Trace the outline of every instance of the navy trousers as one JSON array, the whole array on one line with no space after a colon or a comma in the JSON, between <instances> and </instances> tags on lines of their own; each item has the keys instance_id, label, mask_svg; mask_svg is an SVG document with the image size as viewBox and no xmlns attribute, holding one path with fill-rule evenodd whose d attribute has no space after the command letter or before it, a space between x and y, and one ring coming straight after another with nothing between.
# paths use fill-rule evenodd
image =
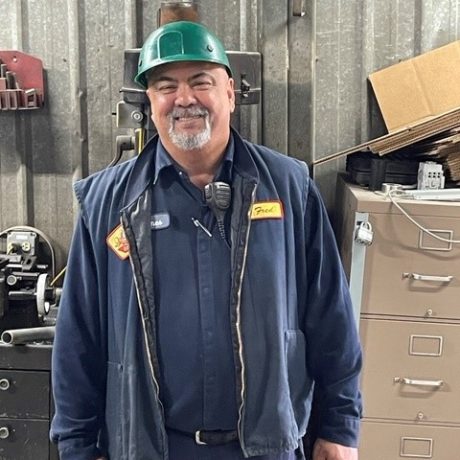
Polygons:
<instances>
[{"instance_id":1,"label":"navy trousers","mask_svg":"<svg viewBox=\"0 0 460 460\"><path fill-rule=\"evenodd\" d=\"M245 460L238 442L236 441L227 444L216 446L209 446L197 445L193 439L176 432L168 431L169 447L169 460ZM252 457L249 460L296 460L303 457L297 456L295 451L285 453Z\"/></svg>"}]
</instances>

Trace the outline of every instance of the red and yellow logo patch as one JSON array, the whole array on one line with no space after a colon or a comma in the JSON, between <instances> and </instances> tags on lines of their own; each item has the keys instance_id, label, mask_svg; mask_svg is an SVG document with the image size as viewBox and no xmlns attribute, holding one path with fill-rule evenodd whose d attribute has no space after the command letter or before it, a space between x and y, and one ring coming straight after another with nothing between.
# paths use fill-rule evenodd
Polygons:
<instances>
[{"instance_id":1,"label":"red and yellow logo patch","mask_svg":"<svg viewBox=\"0 0 460 460\"><path fill-rule=\"evenodd\" d=\"M107 244L115 253L121 260L126 260L129 256L129 244L126 238L124 230L121 224L120 224L107 236L106 240Z\"/></svg>"},{"instance_id":2,"label":"red and yellow logo patch","mask_svg":"<svg viewBox=\"0 0 460 460\"><path fill-rule=\"evenodd\" d=\"M268 219L282 219L284 215L283 209L282 202L278 200L279 201L265 201L257 202L253 203L251 210L251 220Z\"/></svg>"}]
</instances>

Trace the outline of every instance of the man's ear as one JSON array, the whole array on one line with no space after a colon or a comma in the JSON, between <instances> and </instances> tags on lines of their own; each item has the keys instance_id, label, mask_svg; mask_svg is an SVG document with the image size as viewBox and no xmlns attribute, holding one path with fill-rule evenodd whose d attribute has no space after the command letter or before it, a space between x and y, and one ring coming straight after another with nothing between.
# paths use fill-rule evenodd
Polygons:
<instances>
[{"instance_id":1,"label":"man's ear","mask_svg":"<svg viewBox=\"0 0 460 460\"><path fill-rule=\"evenodd\" d=\"M235 96L234 83L235 83L233 78L229 78L228 82L228 86L227 91L230 103L230 112L233 113L235 109Z\"/></svg>"},{"instance_id":2,"label":"man's ear","mask_svg":"<svg viewBox=\"0 0 460 460\"><path fill-rule=\"evenodd\" d=\"M153 123L155 124L154 118L154 114L152 96L152 92L150 88L147 88L146 93L146 94L148 98L149 99L151 112L150 117Z\"/></svg>"}]
</instances>

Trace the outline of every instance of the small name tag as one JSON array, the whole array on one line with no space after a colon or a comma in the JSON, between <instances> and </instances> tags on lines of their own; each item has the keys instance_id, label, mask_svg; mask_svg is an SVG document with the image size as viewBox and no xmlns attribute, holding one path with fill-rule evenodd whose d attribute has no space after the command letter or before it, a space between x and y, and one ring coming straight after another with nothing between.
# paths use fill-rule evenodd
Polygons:
<instances>
[{"instance_id":1,"label":"small name tag","mask_svg":"<svg viewBox=\"0 0 460 460\"><path fill-rule=\"evenodd\" d=\"M154 230L158 230L167 228L170 224L170 215L167 213L160 213L152 215L151 225L151 229Z\"/></svg>"},{"instance_id":2,"label":"small name tag","mask_svg":"<svg viewBox=\"0 0 460 460\"><path fill-rule=\"evenodd\" d=\"M251 210L251 220L266 219L282 219L284 216L283 207L281 201L267 201L257 202L253 203Z\"/></svg>"}]
</instances>

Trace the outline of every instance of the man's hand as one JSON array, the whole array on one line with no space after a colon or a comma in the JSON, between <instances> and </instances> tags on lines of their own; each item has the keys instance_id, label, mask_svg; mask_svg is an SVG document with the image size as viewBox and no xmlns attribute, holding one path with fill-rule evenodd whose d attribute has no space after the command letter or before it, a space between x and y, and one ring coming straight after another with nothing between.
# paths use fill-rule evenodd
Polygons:
<instances>
[{"instance_id":1,"label":"man's hand","mask_svg":"<svg viewBox=\"0 0 460 460\"><path fill-rule=\"evenodd\" d=\"M358 452L356 448L348 447L335 443L330 442L320 438L315 441L313 452L313 460L358 460Z\"/></svg>"}]
</instances>

